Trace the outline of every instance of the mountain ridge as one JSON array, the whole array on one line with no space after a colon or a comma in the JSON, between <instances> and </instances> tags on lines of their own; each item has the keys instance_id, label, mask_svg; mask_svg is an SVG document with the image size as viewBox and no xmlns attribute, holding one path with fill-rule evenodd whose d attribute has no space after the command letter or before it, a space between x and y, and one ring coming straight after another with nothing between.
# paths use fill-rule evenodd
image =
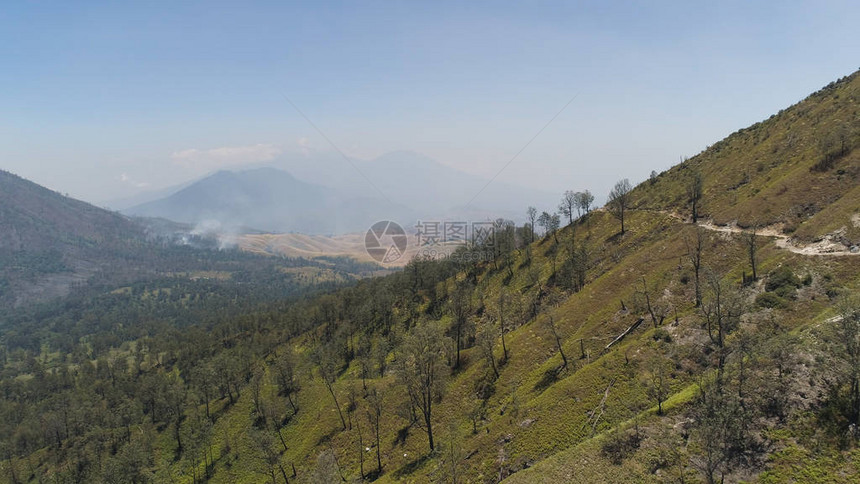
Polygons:
<instances>
[{"instance_id":1,"label":"mountain ridge","mask_svg":"<svg viewBox=\"0 0 860 484\"><path fill-rule=\"evenodd\" d=\"M302 232L312 234L331 234L362 231L380 218L380 214L402 219L407 210L376 198L344 198L328 188L300 181L288 172L271 166L239 171L220 170L187 186L165 198L133 207L123 211L129 215L159 217L186 223L197 224L216 220L228 233L244 226L271 232Z\"/></svg>"},{"instance_id":2,"label":"mountain ridge","mask_svg":"<svg viewBox=\"0 0 860 484\"><path fill-rule=\"evenodd\" d=\"M365 231L373 222L383 219L394 219L403 225L413 226L418 219L431 220L483 221L499 218L521 221L525 218L523 206L556 203L554 195L497 181L491 183L478 176L462 172L419 153L403 150L386 153L371 160L353 160L348 167L342 159L315 158L283 159L259 164L252 168L218 171L182 185L176 190L132 207L122 207L123 214L157 216L193 224L207 218L224 219L224 226L242 225L272 232L304 232L314 235L338 235ZM284 187L315 187L324 202L305 210L301 220L290 220L269 206L273 201L260 200L255 206L256 215L233 213L224 206L220 210L206 209L213 205L211 201L193 200L177 201L179 194L199 193L201 183L209 183L216 174L225 172L244 173L273 167L287 173L293 179L284 182ZM249 188L245 196L268 191L265 187ZM280 203L296 205L295 200L284 199Z\"/></svg>"}]
</instances>

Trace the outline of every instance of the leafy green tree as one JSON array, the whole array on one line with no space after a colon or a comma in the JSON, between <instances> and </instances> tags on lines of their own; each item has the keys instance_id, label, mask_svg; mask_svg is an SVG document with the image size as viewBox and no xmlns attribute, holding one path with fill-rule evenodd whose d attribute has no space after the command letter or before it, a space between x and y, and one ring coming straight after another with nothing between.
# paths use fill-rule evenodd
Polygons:
<instances>
[{"instance_id":1,"label":"leafy green tree","mask_svg":"<svg viewBox=\"0 0 860 484\"><path fill-rule=\"evenodd\" d=\"M208 417L197 415L192 415L187 420L182 430L183 434L183 441L185 442L184 455L190 466L193 482L202 482L209 477L209 471L213 462L210 443L211 443L212 423ZM202 475L197 471L202 463L204 469Z\"/></svg>"}]
</instances>

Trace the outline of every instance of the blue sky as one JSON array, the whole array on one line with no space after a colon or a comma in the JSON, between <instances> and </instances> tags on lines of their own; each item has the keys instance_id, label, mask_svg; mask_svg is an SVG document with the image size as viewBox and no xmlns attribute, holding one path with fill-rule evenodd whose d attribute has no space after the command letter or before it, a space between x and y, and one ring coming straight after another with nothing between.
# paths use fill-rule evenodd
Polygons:
<instances>
[{"instance_id":1,"label":"blue sky","mask_svg":"<svg viewBox=\"0 0 860 484\"><path fill-rule=\"evenodd\" d=\"M622 175L639 181L653 169L664 169L742 127L763 119L860 66L860 6L854 2L568 2L363 2L288 4L284 2L90 2L8 1L0 9L0 167L94 203L182 182L219 168L234 168L275 158L331 153L331 146L285 101L288 96L338 147L352 157L369 159L394 150L413 150L470 173L491 177L575 95L571 105L503 172L499 179L554 191L587 188L602 194Z\"/></svg>"}]
</instances>

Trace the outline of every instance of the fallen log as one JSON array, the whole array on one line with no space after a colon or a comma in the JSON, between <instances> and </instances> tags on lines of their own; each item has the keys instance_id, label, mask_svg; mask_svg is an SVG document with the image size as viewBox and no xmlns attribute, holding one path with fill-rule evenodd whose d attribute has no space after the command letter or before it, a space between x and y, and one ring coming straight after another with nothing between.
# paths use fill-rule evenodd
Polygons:
<instances>
[{"instance_id":1,"label":"fallen log","mask_svg":"<svg viewBox=\"0 0 860 484\"><path fill-rule=\"evenodd\" d=\"M616 380L614 377L609 383L605 390L602 398L599 404L589 412L587 412L588 417L581 430L584 430L590 424L592 428L592 436L595 432L600 419L604 413L609 393Z\"/></svg>"},{"instance_id":2,"label":"fallen log","mask_svg":"<svg viewBox=\"0 0 860 484\"><path fill-rule=\"evenodd\" d=\"M644 320L644 318L640 318L626 330L618 336L611 342L605 346L604 351L608 350L611 347L625 338L629 334L638 328L638 327Z\"/></svg>"}]
</instances>

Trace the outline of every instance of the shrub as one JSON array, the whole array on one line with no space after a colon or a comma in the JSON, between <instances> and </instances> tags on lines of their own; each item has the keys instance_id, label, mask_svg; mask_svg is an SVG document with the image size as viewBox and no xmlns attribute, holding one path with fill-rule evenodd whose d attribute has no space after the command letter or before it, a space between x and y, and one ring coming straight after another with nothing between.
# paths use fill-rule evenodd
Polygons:
<instances>
[{"instance_id":1,"label":"shrub","mask_svg":"<svg viewBox=\"0 0 860 484\"><path fill-rule=\"evenodd\" d=\"M758 295L755 300L756 305L760 307L767 308L779 308L781 309L787 307L788 304L786 300L778 295L772 292L765 292Z\"/></svg>"},{"instance_id":2,"label":"shrub","mask_svg":"<svg viewBox=\"0 0 860 484\"><path fill-rule=\"evenodd\" d=\"M662 328L658 328L653 332L652 337L654 341L663 341L668 343L672 341L672 338L669 332Z\"/></svg>"},{"instance_id":3,"label":"shrub","mask_svg":"<svg viewBox=\"0 0 860 484\"><path fill-rule=\"evenodd\" d=\"M801 282L797 276L785 265L774 270L768 275L767 282L765 286L765 290L774 293L783 298L793 298L795 290L801 286Z\"/></svg>"},{"instance_id":4,"label":"shrub","mask_svg":"<svg viewBox=\"0 0 860 484\"><path fill-rule=\"evenodd\" d=\"M477 397L482 400L485 401L494 395L496 390L494 376L492 372L488 372L476 381L474 390Z\"/></svg>"},{"instance_id":5,"label":"shrub","mask_svg":"<svg viewBox=\"0 0 860 484\"><path fill-rule=\"evenodd\" d=\"M602 455L614 465L619 465L639 448L642 438L639 432L634 430L620 432L615 432L608 436L601 449Z\"/></svg>"}]
</instances>

